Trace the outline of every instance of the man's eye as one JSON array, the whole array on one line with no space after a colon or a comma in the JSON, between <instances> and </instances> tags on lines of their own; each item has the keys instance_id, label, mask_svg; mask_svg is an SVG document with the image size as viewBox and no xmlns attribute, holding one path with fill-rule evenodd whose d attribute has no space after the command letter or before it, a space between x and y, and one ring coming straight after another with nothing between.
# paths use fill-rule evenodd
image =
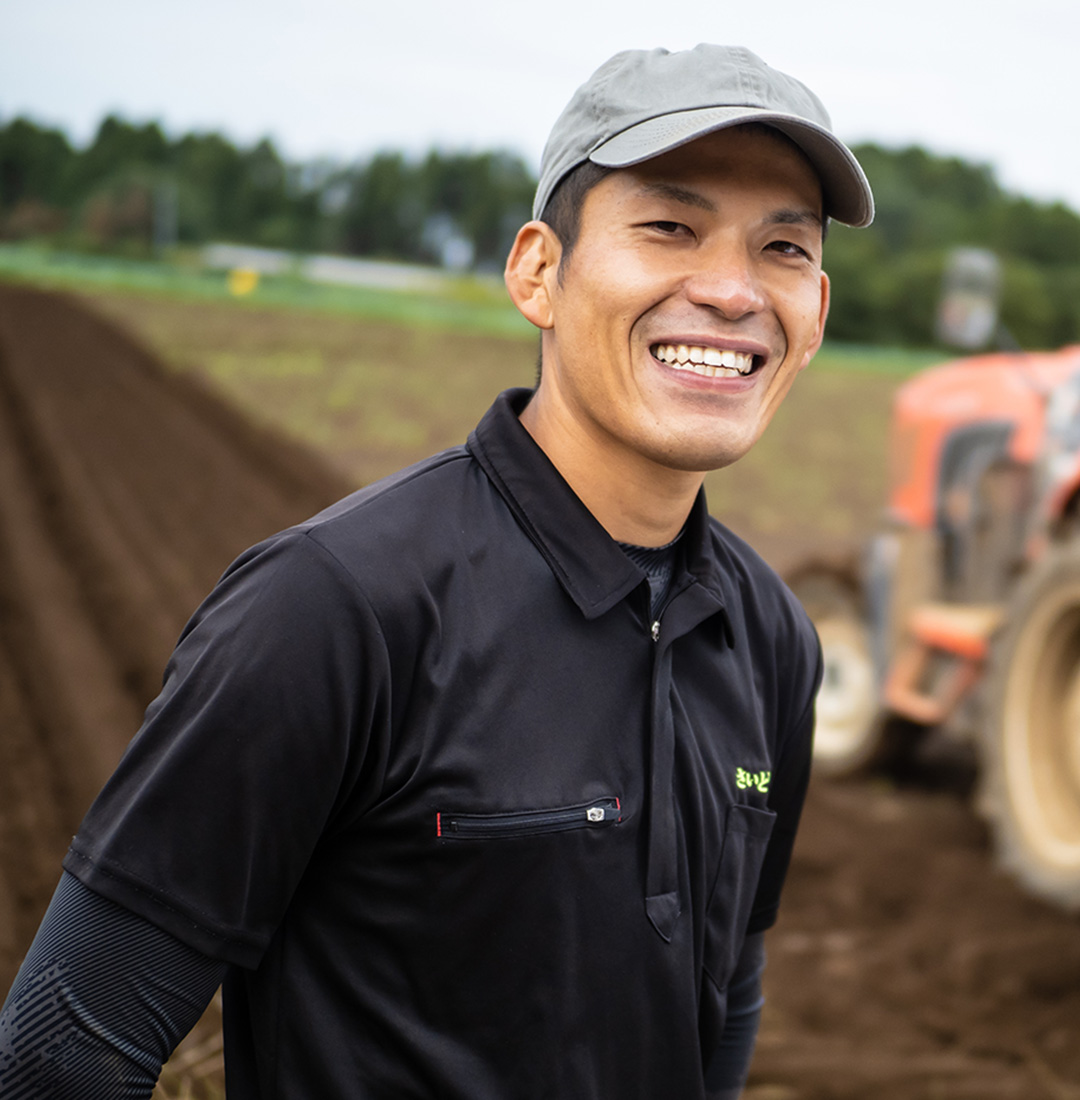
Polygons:
<instances>
[{"instance_id":1,"label":"man's eye","mask_svg":"<svg viewBox=\"0 0 1080 1100\"><path fill-rule=\"evenodd\" d=\"M805 249L795 243L788 241L781 240L772 242L767 246L772 250L777 251L786 255L797 256L807 256L809 255Z\"/></svg>"},{"instance_id":2,"label":"man's eye","mask_svg":"<svg viewBox=\"0 0 1080 1100\"><path fill-rule=\"evenodd\" d=\"M672 235L684 232L688 232L687 227L678 222L670 221L656 221L648 224L653 228L662 233Z\"/></svg>"}]
</instances>

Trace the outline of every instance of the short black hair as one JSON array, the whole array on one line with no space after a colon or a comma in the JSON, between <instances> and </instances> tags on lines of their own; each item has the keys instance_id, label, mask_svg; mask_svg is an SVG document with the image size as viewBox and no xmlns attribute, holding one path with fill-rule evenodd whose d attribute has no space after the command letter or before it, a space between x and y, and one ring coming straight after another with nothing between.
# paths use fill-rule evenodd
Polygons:
<instances>
[{"instance_id":1,"label":"short black hair","mask_svg":"<svg viewBox=\"0 0 1080 1100\"><path fill-rule=\"evenodd\" d=\"M572 252L580 235L582 210L587 193L614 170L585 160L565 175L556 186L540 215L540 219L551 227L562 246L560 269Z\"/></svg>"},{"instance_id":2,"label":"short black hair","mask_svg":"<svg viewBox=\"0 0 1080 1100\"><path fill-rule=\"evenodd\" d=\"M561 283L564 264L568 261L580 235L582 210L587 194L613 170L585 160L569 171L558 183L546 203L540 217L554 232L562 247L557 277ZM542 375L542 350L538 348L535 382L535 387L539 386Z\"/></svg>"}]
</instances>

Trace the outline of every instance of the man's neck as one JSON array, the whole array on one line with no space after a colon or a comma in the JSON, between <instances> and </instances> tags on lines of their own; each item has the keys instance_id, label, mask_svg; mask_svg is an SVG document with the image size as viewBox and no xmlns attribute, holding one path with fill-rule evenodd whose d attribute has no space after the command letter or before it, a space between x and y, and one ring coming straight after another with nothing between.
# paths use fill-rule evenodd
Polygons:
<instances>
[{"instance_id":1,"label":"man's neck","mask_svg":"<svg viewBox=\"0 0 1080 1100\"><path fill-rule=\"evenodd\" d=\"M644 547L665 545L673 540L683 528L704 479L704 473L671 469L619 446L615 441L608 442L547 414L543 405L534 401L522 413L521 422L583 503L611 536L618 541Z\"/></svg>"}]
</instances>

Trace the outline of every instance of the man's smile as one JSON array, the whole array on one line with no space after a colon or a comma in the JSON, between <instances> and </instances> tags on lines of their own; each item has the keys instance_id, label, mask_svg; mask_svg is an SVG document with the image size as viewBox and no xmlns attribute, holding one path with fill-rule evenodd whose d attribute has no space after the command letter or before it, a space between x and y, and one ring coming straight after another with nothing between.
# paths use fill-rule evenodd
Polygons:
<instances>
[{"instance_id":1,"label":"man's smile","mask_svg":"<svg viewBox=\"0 0 1080 1100\"><path fill-rule=\"evenodd\" d=\"M763 362L763 358L748 352L703 345L671 344L655 344L650 349L653 356L660 361L677 370L688 371L704 377L739 377L749 375L755 367Z\"/></svg>"}]
</instances>

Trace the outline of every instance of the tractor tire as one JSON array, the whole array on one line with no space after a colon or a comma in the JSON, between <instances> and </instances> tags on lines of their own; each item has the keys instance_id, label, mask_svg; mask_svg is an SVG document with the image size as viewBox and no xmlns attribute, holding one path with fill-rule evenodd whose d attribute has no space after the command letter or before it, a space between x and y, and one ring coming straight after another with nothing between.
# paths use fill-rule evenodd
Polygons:
<instances>
[{"instance_id":1,"label":"tractor tire","mask_svg":"<svg viewBox=\"0 0 1080 1100\"><path fill-rule=\"evenodd\" d=\"M989 820L1000 860L1032 893L1067 909L1080 909L1080 544L1073 543L1052 549L1026 576L1014 595L1004 632L996 644L990 669L987 720L984 736L982 808Z\"/></svg>"},{"instance_id":2,"label":"tractor tire","mask_svg":"<svg viewBox=\"0 0 1080 1100\"><path fill-rule=\"evenodd\" d=\"M882 746L883 732L879 714L875 672L868 629L863 617L860 598L856 587L839 573L823 570L805 572L789 582L814 624L822 644L824 665L823 681L817 697L813 762L815 773L836 777L855 774L877 760Z\"/></svg>"}]
</instances>

